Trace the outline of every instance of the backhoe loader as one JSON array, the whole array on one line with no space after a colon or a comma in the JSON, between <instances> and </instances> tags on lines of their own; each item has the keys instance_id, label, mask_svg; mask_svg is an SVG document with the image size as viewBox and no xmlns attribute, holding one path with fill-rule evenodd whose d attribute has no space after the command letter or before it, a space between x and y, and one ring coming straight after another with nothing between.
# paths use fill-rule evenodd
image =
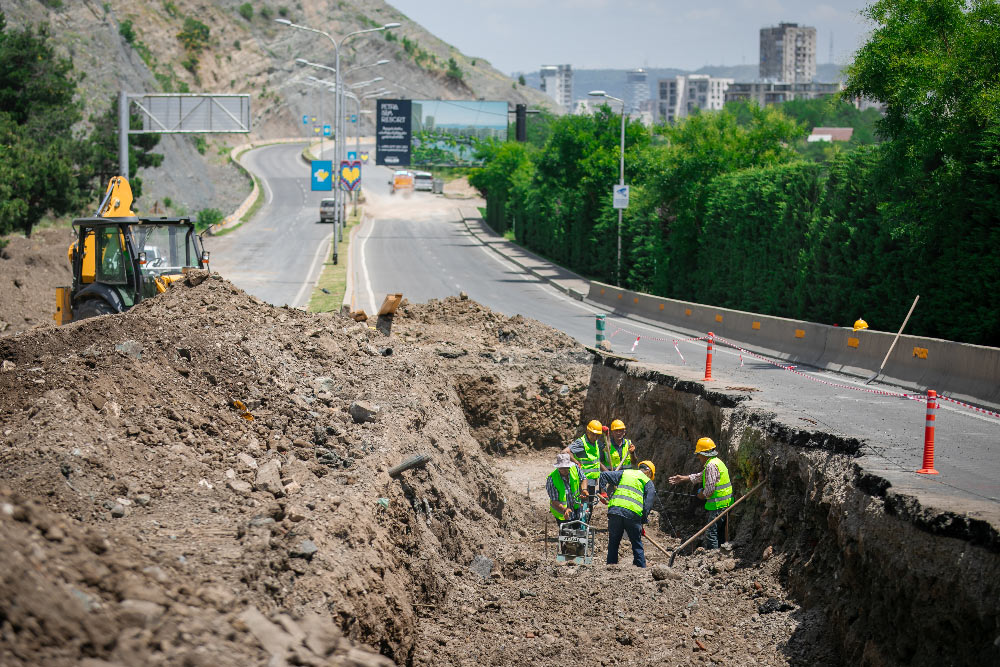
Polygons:
<instances>
[{"instance_id":1,"label":"backhoe loader","mask_svg":"<svg viewBox=\"0 0 1000 667\"><path fill-rule=\"evenodd\" d=\"M205 251L192 221L187 218L140 218L131 210L133 199L127 179L119 176L112 178L96 214L92 217L75 219L72 224L77 239L67 250L73 273L72 286L56 288L56 311L53 317L58 325L98 315L124 312L141 301L164 291L170 283L181 278L188 269L209 269L209 253Z\"/></svg>"}]
</instances>

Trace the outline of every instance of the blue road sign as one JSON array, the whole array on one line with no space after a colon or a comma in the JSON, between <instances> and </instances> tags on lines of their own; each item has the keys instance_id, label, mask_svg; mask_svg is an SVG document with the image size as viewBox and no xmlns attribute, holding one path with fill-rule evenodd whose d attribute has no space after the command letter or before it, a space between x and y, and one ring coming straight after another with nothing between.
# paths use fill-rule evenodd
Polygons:
<instances>
[{"instance_id":1,"label":"blue road sign","mask_svg":"<svg viewBox=\"0 0 1000 667\"><path fill-rule=\"evenodd\" d=\"M332 160L313 160L311 163L311 191L332 191L333 185Z\"/></svg>"},{"instance_id":2,"label":"blue road sign","mask_svg":"<svg viewBox=\"0 0 1000 667\"><path fill-rule=\"evenodd\" d=\"M348 151L347 154L347 160L350 161L355 161L359 158L357 158L357 153L354 151Z\"/></svg>"},{"instance_id":3,"label":"blue road sign","mask_svg":"<svg viewBox=\"0 0 1000 667\"><path fill-rule=\"evenodd\" d=\"M323 135L326 136L330 136L331 134L331 126L328 124L324 124L323 127Z\"/></svg>"},{"instance_id":4,"label":"blue road sign","mask_svg":"<svg viewBox=\"0 0 1000 667\"><path fill-rule=\"evenodd\" d=\"M303 115L302 117L302 121L304 125L307 125L308 123L308 115Z\"/></svg>"},{"instance_id":5,"label":"blue road sign","mask_svg":"<svg viewBox=\"0 0 1000 667\"><path fill-rule=\"evenodd\" d=\"M357 122L357 115L355 114L351 114L350 118L350 122L355 123Z\"/></svg>"}]
</instances>

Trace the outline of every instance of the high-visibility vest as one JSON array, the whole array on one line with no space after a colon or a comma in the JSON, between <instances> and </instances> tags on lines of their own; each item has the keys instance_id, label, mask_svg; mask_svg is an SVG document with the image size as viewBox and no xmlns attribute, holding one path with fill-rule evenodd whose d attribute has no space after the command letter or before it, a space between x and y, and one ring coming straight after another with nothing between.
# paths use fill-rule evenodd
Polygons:
<instances>
[{"instance_id":1,"label":"high-visibility vest","mask_svg":"<svg viewBox=\"0 0 1000 667\"><path fill-rule=\"evenodd\" d=\"M631 464L631 453L629 449L632 443L629 439L623 437L621 452L616 451L613 441L610 445L610 463L609 467L613 470L618 468L620 462L624 459L624 463L621 467L625 468Z\"/></svg>"},{"instance_id":2,"label":"high-visibility vest","mask_svg":"<svg viewBox=\"0 0 1000 667\"><path fill-rule=\"evenodd\" d=\"M599 446L596 442L592 444L588 442L587 437L583 436L573 443L581 443L584 450L583 456L575 455L578 460L586 478L591 479L598 479L600 476L600 451Z\"/></svg>"},{"instance_id":3,"label":"high-visibility vest","mask_svg":"<svg viewBox=\"0 0 1000 667\"><path fill-rule=\"evenodd\" d=\"M569 505L574 508L579 506L578 500L580 493L580 480L578 470L576 466L571 466L569 476L570 484L570 497L567 497L567 490L566 485L558 469L553 470L549 476L558 494L558 502ZM562 521L566 519L565 515L559 512L550 505L550 511L557 520Z\"/></svg>"},{"instance_id":4,"label":"high-visibility vest","mask_svg":"<svg viewBox=\"0 0 1000 667\"><path fill-rule=\"evenodd\" d=\"M644 504L644 491L646 483L650 481L648 477L636 470L625 470L617 487L608 504L609 507L623 507L642 517Z\"/></svg>"},{"instance_id":5,"label":"high-visibility vest","mask_svg":"<svg viewBox=\"0 0 1000 667\"><path fill-rule=\"evenodd\" d=\"M705 469L714 463L718 468L720 475L719 481L714 490L713 494L706 499L705 509L710 511L725 508L732 504L732 486L728 470L724 463L718 457L713 457L707 461L702 473L702 487L705 488Z\"/></svg>"}]
</instances>

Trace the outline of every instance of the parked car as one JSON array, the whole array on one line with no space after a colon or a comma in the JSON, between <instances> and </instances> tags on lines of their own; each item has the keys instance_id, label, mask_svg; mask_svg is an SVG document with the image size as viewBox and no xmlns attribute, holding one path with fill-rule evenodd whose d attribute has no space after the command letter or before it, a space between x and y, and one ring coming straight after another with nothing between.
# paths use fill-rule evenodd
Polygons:
<instances>
[{"instance_id":1,"label":"parked car","mask_svg":"<svg viewBox=\"0 0 1000 667\"><path fill-rule=\"evenodd\" d=\"M421 191L433 191L433 177L431 173L423 171L414 172L414 190Z\"/></svg>"},{"instance_id":2,"label":"parked car","mask_svg":"<svg viewBox=\"0 0 1000 667\"><path fill-rule=\"evenodd\" d=\"M320 222L335 222L335 199L331 198L323 199L320 204Z\"/></svg>"}]
</instances>

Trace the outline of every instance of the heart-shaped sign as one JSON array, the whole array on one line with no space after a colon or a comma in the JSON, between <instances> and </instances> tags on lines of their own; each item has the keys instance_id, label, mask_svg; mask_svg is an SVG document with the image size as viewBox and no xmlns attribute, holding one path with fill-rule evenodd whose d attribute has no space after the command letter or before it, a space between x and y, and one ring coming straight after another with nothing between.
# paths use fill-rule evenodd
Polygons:
<instances>
[{"instance_id":1,"label":"heart-shaped sign","mask_svg":"<svg viewBox=\"0 0 1000 667\"><path fill-rule=\"evenodd\" d=\"M345 190L352 191L360 184L361 178L361 161L342 161L340 167L340 179L341 185Z\"/></svg>"}]
</instances>

